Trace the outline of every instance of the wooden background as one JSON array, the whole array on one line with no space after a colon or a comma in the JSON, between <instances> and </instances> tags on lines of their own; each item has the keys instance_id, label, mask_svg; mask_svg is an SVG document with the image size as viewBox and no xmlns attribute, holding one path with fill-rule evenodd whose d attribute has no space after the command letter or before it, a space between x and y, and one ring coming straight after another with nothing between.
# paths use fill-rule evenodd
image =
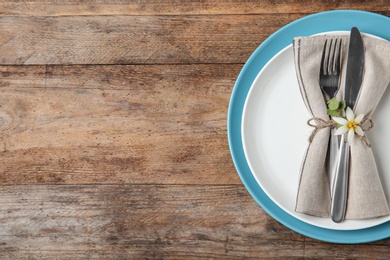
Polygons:
<instances>
[{"instance_id":1,"label":"wooden background","mask_svg":"<svg viewBox=\"0 0 390 260\"><path fill-rule=\"evenodd\" d=\"M176 259L199 258L262 259L266 258L311 259L335 258L354 259L388 259L390 255L390 239L359 245L337 245L318 241L301 235L283 226L265 213L248 193L238 177L229 152L226 124L228 105L236 77L252 52L272 33L290 22L312 13L333 9L361 9L390 16L390 1L318 1L300 0L224 1L220 0L186 1L163 0L143 1L108 0L36 1L4 0L0 5L0 259Z\"/></svg>"}]
</instances>

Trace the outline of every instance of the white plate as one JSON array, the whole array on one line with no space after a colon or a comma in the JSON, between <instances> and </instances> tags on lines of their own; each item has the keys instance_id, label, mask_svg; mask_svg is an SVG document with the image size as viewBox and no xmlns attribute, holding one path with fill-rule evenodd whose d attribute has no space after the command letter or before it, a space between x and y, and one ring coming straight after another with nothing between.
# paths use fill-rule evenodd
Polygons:
<instances>
[{"instance_id":1,"label":"white plate","mask_svg":"<svg viewBox=\"0 0 390 260\"><path fill-rule=\"evenodd\" d=\"M366 220L347 220L338 224L333 222L328 218L320 218L298 213L294 211L300 171L301 162L308 143L308 137L313 129L307 125L307 121L311 116L305 107L301 97L295 71L292 44L273 57L263 68L257 76L250 89L244 107L242 125L242 136L244 151L251 171L258 183L267 195L280 207L291 215L307 223L320 227L338 230L355 230L375 226L390 220L390 216ZM388 89L382 98L373 116L374 121L378 122L373 130L367 134L372 145L380 175L387 199L389 202L390 186L390 164L386 148L390 146L390 123L388 119L390 111L390 89ZM334 34L334 31L327 34Z\"/></svg>"}]
</instances>

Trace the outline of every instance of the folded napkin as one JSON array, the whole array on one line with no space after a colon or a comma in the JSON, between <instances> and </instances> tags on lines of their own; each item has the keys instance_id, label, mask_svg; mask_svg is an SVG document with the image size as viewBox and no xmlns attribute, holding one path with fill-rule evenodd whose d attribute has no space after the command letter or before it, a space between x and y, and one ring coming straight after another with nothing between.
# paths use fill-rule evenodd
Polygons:
<instances>
[{"instance_id":1,"label":"folded napkin","mask_svg":"<svg viewBox=\"0 0 390 260\"><path fill-rule=\"evenodd\" d=\"M389 206L380 179L372 149L364 144L361 139L355 137L350 146L350 162L349 185L346 214L345 219L365 219L383 216L390 214ZM296 202L296 212L322 217L330 217L331 198L329 177L326 170L326 160L330 131L329 126L318 130L309 143L302 162L300 179ZM320 61L325 40L337 37L333 35L320 35L322 36L298 37L294 39L293 44L296 72L302 97L307 109L313 117L319 117L326 121L330 119L327 113L327 106L319 85ZM365 48L365 63L363 80L354 111L355 115L365 114L367 118L371 116L388 85L390 81L390 42L384 40L362 36ZM340 90L337 95L340 101L343 95L349 40L349 36L336 36L343 39L342 49L343 65Z\"/></svg>"}]
</instances>

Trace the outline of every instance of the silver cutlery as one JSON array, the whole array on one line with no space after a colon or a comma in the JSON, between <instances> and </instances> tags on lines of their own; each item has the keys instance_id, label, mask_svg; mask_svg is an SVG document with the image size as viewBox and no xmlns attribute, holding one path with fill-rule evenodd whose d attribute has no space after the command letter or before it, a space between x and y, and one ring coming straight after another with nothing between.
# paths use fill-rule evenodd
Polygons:
<instances>
[{"instance_id":1,"label":"silver cutlery","mask_svg":"<svg viewBox=\"0 0 390 260\"><path fill-rule=\"evenodd\" d=\"M338 38L333 38L335 39L326 40L324 44L321 61L320 70L319 82L320 86L325 98L326 102L334 98L338 91L340 86L339 81L340 77L342 57L341 54L341 48L342 40ZM333 187L334 179L334 167L336 162L337 154L339 147L339 137L334 135L335 129L331 129L329 144L328 146L327 169L328 175L330 182L331 187ZM331 195L333 192L331 189Z\"/></svg>"},{"instance_id":2,"label":"silver cutlery","mask_svg":"<svg viewBox=\"0 0 390 260\"><path fill-rule=\"evenodd\" d=\"M363 41L359 31L356 27L352 27L350 35L350 40L349 44L348 55L344 93L344 97L347 107L349 107L353 110L362 83L364 64L364 50ZM350 152L349 145L346 140L345 133L341 138L340 145L335 168L335 174L334 191L331 204L331 217L334 222L339 223L343 221L345 217L348 189L349 167Z\"/></svg>"}]
</instances>

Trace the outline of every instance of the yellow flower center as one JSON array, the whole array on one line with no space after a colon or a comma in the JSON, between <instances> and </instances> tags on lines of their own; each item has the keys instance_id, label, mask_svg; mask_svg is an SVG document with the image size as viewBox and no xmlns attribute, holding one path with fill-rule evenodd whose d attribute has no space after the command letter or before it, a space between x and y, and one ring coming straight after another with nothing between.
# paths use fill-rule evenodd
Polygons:
<instances>
[{"instance_id":1,"label":"yellow flower center","mask_svg":"<svg viewBox=\"0 0 390 260\"><path fill-rule=\"evenodd\" d=\"M348 120L347 127L349 131L351 129L355 130L358 125L358 123L354 120L350 120L349 122Z\"/></svg>"}]
</instances>

